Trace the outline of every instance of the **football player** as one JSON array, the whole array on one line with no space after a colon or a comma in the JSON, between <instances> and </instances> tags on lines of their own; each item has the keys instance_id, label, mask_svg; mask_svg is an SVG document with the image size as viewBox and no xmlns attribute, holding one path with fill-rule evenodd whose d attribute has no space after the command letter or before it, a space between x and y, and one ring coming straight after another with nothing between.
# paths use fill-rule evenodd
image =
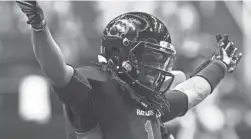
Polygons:
<instances>
[{"instance_id":1,"label":"football player","mask_svg":"<svg viewBox=\"0 0 251 139\"><path fill-rule=\"evenodd\" d=\"M212 93L214 89L224 77L227 72L233 72L241 57L241 53L239 53L233 42L229 41L227 36L222 37L217 37L219 50L197 70L191 78L181 83L172 89L170 87L175 79L175 75L172 72L172 65L176 52L174 47L171 43L171 37L166 27L159 19L152 15L141 12L131 12L120 15L112 20L104 29L101 41L101 52L98 58L98 62L93 63L94 66L86 66L78 68L73 67L66 64L61 51L51 35L42 10L35 1L17 1L18 5L28 18L27 23L31 25L33 46L36 57L43 71L49 78L59 98L63 102L69 120L74 127L78 138L99 139L161 139L161 124L183 115L191 108L199 103Z\"/></svg>"}]
</instances>

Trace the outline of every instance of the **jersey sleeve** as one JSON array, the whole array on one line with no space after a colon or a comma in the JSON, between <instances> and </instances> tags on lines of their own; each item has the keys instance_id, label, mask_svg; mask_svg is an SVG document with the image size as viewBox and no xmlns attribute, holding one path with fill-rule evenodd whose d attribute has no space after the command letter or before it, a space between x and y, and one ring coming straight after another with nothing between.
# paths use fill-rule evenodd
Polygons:
<instances>
[{"instance_id":1,"label":"jersey sleeve","mask_svg":"<svg viewBox=\"0 0 251 139\"><path fill-rule=\"evenodd\" d=\"M89 102L92 98L91 90L91 86L87 78L82 74L78 70L74 69L74 73L69 83L64 87L53 87L56 93L59 98L65 105L70 106L82 106Z\"/></svg>"},{"instance_id":2,"label":"jersey sleeve","mask_svg":"<svg viewBox=\"0 0 251 139\"><path fill-rule=\"evenodd\" d=\"M75 130L75 132L84 133L90 131L96 127L97 125L97 120L95 116L95 112L93 99L93 95L91 92L91 86L87 78L79 71L75 69L74 68L74 73L71 80L70 81L65 87L53 87L58 97L62 102L64 105L64 112L66 117Z\"/></svg>"},{"instance_id":3,"label":"jersey sleeve","mask_svg":"<svg viewBox=\"0 0 251 139\"><path fill-rule=\"evenodd\" d=\"M169 90L171 91L167 91L166 94L165 94L168 100L170 106L168 111L167 109L161 117L162 122L167 122L179 116L182 116L187 112L188 108L188 99L187 95L180 91L174 90Z\"/></svg>"}]
</instances>

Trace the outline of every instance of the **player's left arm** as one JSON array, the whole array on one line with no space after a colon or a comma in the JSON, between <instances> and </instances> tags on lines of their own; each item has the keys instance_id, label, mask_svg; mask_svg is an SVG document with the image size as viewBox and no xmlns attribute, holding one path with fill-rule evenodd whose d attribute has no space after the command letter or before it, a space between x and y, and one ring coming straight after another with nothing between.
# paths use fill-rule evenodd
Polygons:
<instances>
[{"instance_id":1,"label":"player's left arm","mask_svg":"<svg viewBox=\"0 0 251 139\"><path fill-rule=\"evenodd\" d=\"M166 95L168 99L170 106L169 110L165 114L162 118L163 122L168 121L178 116L185 114L187 110L195 106L204 100L208 96L209 96L224 77L227 72L232 73L236 66L241 59L242 55L234 45L233 42L230 42L226 34L223 39L218 37L217 39L220 50L214 54L212 58L208 60L199 67L192 76L191 78L182 83L178 85L173 89L167 92Z\"/></svg>"}]
</instances>

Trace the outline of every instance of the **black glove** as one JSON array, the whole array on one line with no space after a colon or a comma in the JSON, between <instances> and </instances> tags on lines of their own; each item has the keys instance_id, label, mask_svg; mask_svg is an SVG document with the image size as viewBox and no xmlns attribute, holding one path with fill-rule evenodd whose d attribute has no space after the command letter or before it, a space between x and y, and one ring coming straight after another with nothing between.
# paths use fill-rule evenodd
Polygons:
<instances>
[{"instance_id":1,"label":"black glove","mask_svg":"<svg viewBox=\"0 0 251 139\"><path fill-rule=\"evenodd\" d=\"M237 65L242 57L242 53L238 51L238 48L234 47L234 43L230 41L229 42L228 36L226 33L223 38L221 35L216 35L217 42L218 42L217 46L216 51L213 56L212 59L217 60L219 60L226 64L227 68L227 71L231 73L232 72L234 71Z\"/></svg>"},{"instance_id":2,"label":"black glove","mask_svg":"<svg viewBox=\"0 0 251 139\"><path fill-rule=\"evenodd\" d=\"M41 8L40 7L37 3L37 1L27 1L17 0L16 2L20 9L25 13L28 18L27 24L30 24L31 25L33 30L36 31L41 31L45 28L46 24L46 23L44 19L44 14Z\"/></svg>"}]
</instances>

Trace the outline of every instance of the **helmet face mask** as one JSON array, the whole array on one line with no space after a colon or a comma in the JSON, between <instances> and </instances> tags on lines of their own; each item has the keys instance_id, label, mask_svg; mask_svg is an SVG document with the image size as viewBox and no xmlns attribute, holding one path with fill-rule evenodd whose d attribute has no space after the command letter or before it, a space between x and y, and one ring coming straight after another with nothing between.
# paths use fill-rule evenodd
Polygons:
<instances>
[{"instance_id":1,"label":"helmet face mask","mask_svg":"<svg viewBox=\"0 0 251 139\"><path fill-rule=\"evenodd\" d=\"M127 75L131 81L126 81L128 84L135 85L135 84L146 90L139 92L150 92L145 94L145 95L149 94L153 95L157 94L161 94L168 90L172 82L174 75L170 73L171 68L174 57L176 53L171 43L170 35L163 23L155 17L145 13L136 12L132 12L118 16L109 23L106 28L102 39L101 54L105 55L108 60L112 60L116 69L116 73L121 73ZM163 86L163 82L168 78L172 80L169 85Z\"/></svg>"},{"instance_id":2,"label":"helmet face mask","mask_svg":"<svg viewBox=\"0 0 251 139\"><path fill-rule=\"evenodd\" d=\"M148 42L144 42L140 41L134 48L130 50L129 55L129 60L133 67L137 69L138 76L134 77L135 80L142 86L153 92L159 92L159 93L167 91L167 89L171 86L168 86L163 87L162 85L166 78L167 77L171 77L172 79L173 75L170 72L172 64L173 59L175 54L175 50L171 49L172 48L167 46L168 45L172 45L167 42L165 47L157 44L156 44ZM162 89L165 88L166 87L166 89Z\"/></svg>"}]
</instances>

